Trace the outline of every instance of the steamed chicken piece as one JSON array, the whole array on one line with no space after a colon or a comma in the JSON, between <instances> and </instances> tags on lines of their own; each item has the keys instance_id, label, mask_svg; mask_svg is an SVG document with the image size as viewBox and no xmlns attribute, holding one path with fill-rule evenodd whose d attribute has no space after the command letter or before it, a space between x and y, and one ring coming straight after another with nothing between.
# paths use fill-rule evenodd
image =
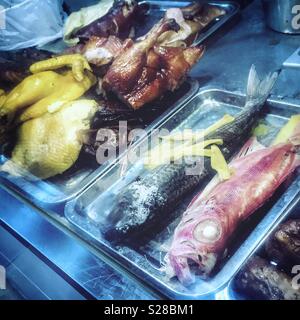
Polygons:
<instances>
[{"instance_id":1,"label":"steamed chicken piece","mask_svg":"<svg viewBox=\"0 0 300 320\"><path fill-rule=\"evenodd\" d=\"M12 118L15 113L31 105L53 93L58 89L61 84L60 80L62 79L62 76L52 71L47 71L37 74L28 76L8 94L6 99L4 103L0 109L0 117L6 116Z\"/></svg>"},{"instance_id":2,"label":"steamed chicken piece","mask_svg":"<svg viewBox=\"0 0 300 320\"><path fill-rule=\"evenodd\" d=\"M179 27L173 19L168 20L161 20L147 35L144 39L137 42L118 56L109 69L103 80L103 88L107 91L112 91L123 101L134 109L138 109L142 106L162 96L168 90L174 91L182 82L190 68L200 59L204 52L204 47L193 47L185 49L181 48L171 48L161 47L156 45L158 37L165 32L169 30L178 30Z\"/></svg>"},{"instance_id":3,"label":"steamed chicken piece","mask_svg":"<svg viewBox=\"0 0 300 320\"><path fill-rule=\"evenodd\" d=\"M17 133L17 142L12 154L11 160L5 163L2 170L12 173L12 162L24 169L27 170L37 177L45 179L62 173L71 167L76 161L79 155L82 145L77 138L78 131L89 129L91 120L97 110L97 103L92 100L79 100L74 102L68 103L59 111L53 114L47 113L41 117L30 120L21 125Z\"/></svg>"}]
</instances>

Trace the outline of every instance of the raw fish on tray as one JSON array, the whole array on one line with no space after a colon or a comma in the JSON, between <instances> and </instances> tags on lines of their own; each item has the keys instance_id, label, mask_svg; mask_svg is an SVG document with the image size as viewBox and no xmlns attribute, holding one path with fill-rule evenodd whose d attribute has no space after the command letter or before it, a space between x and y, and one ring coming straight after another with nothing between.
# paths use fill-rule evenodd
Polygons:
<instances>
[{"instance_id":1,"label":"raw fish on tray","mask_svg":"<svg viewBox=\"0 0 300 320\"><path fill-rule=\"evenodd\" d=\"M187 284L194 282L194 276L191 271L192 266L201 277L208 277L227 248L228 242L240 222L246 219L267 201L292 172L300 165L300 159L296 152L296 147L289 142L266 148L253 139L250 143L246 144L241 153L229 166L234 174L226 181L212 180L205 190L195 197L184 214L182 219L175 231L174 238L167 259L169 264L181 282Z\"/></svg>"},{"instance_id":2,"label":"raw fish on tray","mask_svg":"<svg viewBox=\"0 0 300 320\"><path fill-rule=\"evenodd\" d=\"M188 166L185 162L178 164L173 163L166 165L162 165L155 169L147 171L138 179L130 184L118 195L117 200L108 218L107 224L106 237L115 241L119 241L133 234L141 234L146 229L164 224L165 216L169 214L184 197L187 193L191 192L206 178L211 176L214 172L211 166L208 158L204 158L204 164L203 169L197 175L187 175L186 170ZM249 75L248 90L248 98L245 106L241 113L237 115L233 121L221 127L215 131L204 137L208 140L222 139L223 144L220 148L225 158L228 159L236 152L238 148L246 142L259 117L264 105L277 78L277 73L268 76L263 81L259 81L255 68L252 68Z\"/></svg>"}]
</instances>

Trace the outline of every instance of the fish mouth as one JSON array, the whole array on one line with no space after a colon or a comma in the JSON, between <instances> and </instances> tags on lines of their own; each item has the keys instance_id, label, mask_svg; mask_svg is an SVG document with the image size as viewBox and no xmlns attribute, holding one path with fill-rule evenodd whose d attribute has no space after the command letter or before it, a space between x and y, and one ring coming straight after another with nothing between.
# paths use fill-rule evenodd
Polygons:
<instances>
[{"instance_id":1,"label":"fish mouth","mask_svg":"<svg viewBox=\"0 0 300 320\"><path fill-rule=\"evenodd\" d=\"M213 253L205 252L191 252L190 247L173 249L169 252L167 256L167 262L169 266L177 277L180 282L185 286L189 286L195 283L196 279L196 276L202 279L207 279L213 270L216 264L217 259L217 255Z\"/></svg>"},{"instance_id":2,"label":"fish mouth","mask_svg":"<svg viewBox=\"0 0 300 320\"><path fill-rule=\"evenodd\" d=\"M207 254L204 259L201 255L189 257L181 256L176 256L169 254L168 258L170 267L171 267L178 279L183 285L187 287L193 285L196 281L196 277L199 277L200 279L207 280L213 269L216 263L217 259L216 254Z\"/></svg>"},{"instance_id":3,"label":"fish mouth","mask_svg":"<svg viewBox=\"0 0 300 320\"><path fill-rule=\"evenodd\" d=\"M174 272L178 279L184 286L188 286L192 285L195 281L195 276L191 271L190 264L191 266L191 261L189 262L188 258L184 256L180 256L174 255L170 252L168 256L168 261L170 266ZM192 261L193 262L197 264L197 263L193 258Z\"/></svg>"}]
</instances>

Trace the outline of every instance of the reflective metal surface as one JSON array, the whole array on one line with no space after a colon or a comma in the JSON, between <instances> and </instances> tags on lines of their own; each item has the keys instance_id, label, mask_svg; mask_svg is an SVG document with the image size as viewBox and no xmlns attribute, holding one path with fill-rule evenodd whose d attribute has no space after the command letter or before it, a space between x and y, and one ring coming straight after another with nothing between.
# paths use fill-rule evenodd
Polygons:
<instances>
[{"instance_id":1,"label":"reflective metal surface","mask_svg":"<svg viewBox=\"0 0 300 320\"><path fill-rule=\"evenodd\" d=\"M157 295L152 294L137 282L109 266L100 258L90 252L90 250L75 239L47 221L41 214L30 207L22 203L1 189L0 190L0 223L11 235L6 235L5 242L1 242L0 251L7 261L7 268L12 268L11 272L16 279L15 280L21 288L29 284L23 280L23 275L31 279L31 283L36 285L43 281L43 294L49 298L74 299L75 293L71 294L65 290L61 290L60 277L69 283L68 290L72 287L77 294L77 299L81 296L85 298L110 299L146 299L157 298ZM29 256L32 250L40 259ZM4 239L4 235L0 227L0 239ZM16 268L22 270L22 274L16 273ZM39 291L31 287L33 294ZM25 249L17 245L22 242ZM42 298L42 293L34 298ZM51 270L45 272L47 265Z\"/></svg>"},{"instance_id":2,"label":"reflective metal surface","mask_svg":"<svg viewBox=\"0 0 300 320\"><path fill-rule=\"evenodd\" d=\"M67 201L79 194L100 175L111 167L115 161L110 161L100 166L96 162L91 165L82 164L79 159L76 164L66 172L62 174L46 180L40 180L27 173L23 176L14 176L6 172L0 171L0 184L13 191L26 199L31 201L38 205L47 209L47 206L54 206ZM146 127L147 132L159 124L169 113L173 111L174 103L178 101L187 101L191 96L197 92L198 84L196 80L187 80L176 92L167 96L162 100L157 103L156 110L159 110L156 121ZM0 154L0 165L4 164L8 159L2 154Z\"/></svg>"},{"instance_id":3,"label":"reflective metal surface","mask_svg":"<svg viewBox=\"0 0 300 320\"><path fill-rule=\"evenodd\" d=\"M283 63L283 67L288 68L300 68L300 48L299 48Z\"/></svg>"},{"instance_id":4,"label":"reflective metal surface","mask_svg":"<svg viewBox=\"0 0 300 320\"><path fill-rule=\"evenodd\" d=\"M300 175L295 175L295 181L287 188L282 189L277 195L268 201L268 205L260 209L255 215L236 230L237 235L229 248L226 256L210 278L202 281L199 277L194 286L187 288L183 287L178 281L169 279L162 269L165 255L174 233L174 229L178 224L184 211L195 195L192 193L181 199L177 209L167 214L170 216L163 218L169 222L162 231L154 229L148 237L142 234L131 242L114 244L103 237L103 230L108 222L106 218L122 190L129 183L135 180L143 174L143 165L138 162L129 167L127 174L121 179L119 178L120 166L117 164L76 199L67 204L65 212L67 220L76 226L80 234L116 259L130 270L134 270L141 279L147 279L148 284L159 290L170 298L193 299L204 299L211 298L228 283L244 262L264 238L268 231L275 223L279 219L300 202ZM161 129L166 129L170 132L187 129L197 130L207 128L226 114L236 115L245 104L245 96L216 89L203 89L192 99L161 125ZM269 129L267 134L260 137L259 141L267 146L273 141L280 129L287 121L291 115L300 114L300 104L292 104L270 99L264 108L265 112L261 118ZM195 190L196 195L203 188L202 184ZM239 231L242 226L242 232Z\"/></svg>"},{"instance_id":5,"label":"reflective metal surface","mask_svg":"<svg viewBox=\"0 0 300 320\"><path fill-rule=\"evenodd\" d=\"M276 31L285 33L294 34L300 34L299 14L299 10L300 0L262 0L264 7L266 22L269 27Z\"/></svg>"},{"instance_id":6,"label":"reflective metal surface","mask_svg":"<svg viewBox=\"0 0 300 320\"><path fill-rule=\"evenodd\" d=\"M53 261L53 266L58 266L59 270L65 271L69 278L74 280L83 290L96 297L112 296L109 277L112 272L119 285L119 291L114 291L114 297L123 299L127 297L148 298L153 296L145 288L126 275L122 276L123 271L108 260L103 261L97 257L97 253L90 248L85 246L76 236L64 234L70 227L62 217L63 206L56 210L61 215L53 215L52 226L42 214L35 211L27 204L22 204L4 191L0 191L0 216L3 223L13 229L17 235L25 239L45 257L49 257L49 261ZM243 93L246 79L248 75L251 64L255 63L260 74L281 68L283 63L299 46L300 37L286 35L274 32L266 27L261 2L256 1L243 11L241 22L215 43L211 43L205 56L193 70L191 76L198 79L201 86L221 87L229 91ZM273 95L285 101L298 103L300 98L299 75L299 69L284 69L273 91ZM228 290L226 289L220 293L216 294L215 298L222 299L228 297ZM82 266L78 257L84 257ZM72 247L70 256L67 255L70 246Z\"/></svg>"},{"instance_id":7,"label":"reflective metal surface","mask_svg":"<svg viewBox=\"0 0 300 320\"><path fill-rule=\"evenodd\" d=\"M115 161L111 161L101 166L94 165L92 166L86 165L86 161L79 160L71 169L61 175L43 181L34 179L28 172L27 176L16 177L4 172L0 172L0 182L4 185L25 198L47 209L47 206L55 205L69 200L79 194L110 167ZM147 126L147 132L154 128L165 119L167 115L175 111L174 102L179 107L178 101L185 102L198 91L198 81L187 80L179 89L172 93L167 94L162 100L154 103L156 107L157 118L155 122ZM239 11L239 5L229 2L215 3L211 3L218 6L225 10L226 14L220 18L218 18L203 30L195 41L195 44L200 44L217 33L226 31L226 25L238 15ZM158 22L164 15L165 11L169 8L174 7L182 7L188 5L189 1L150 1L144 1L150 5L149 14L149 18L145 19L145 23L137 29L137 36L141 36L150 30L154 23ZM7 161L6 157L0 154L0 165Z\"/></svg>"}]
</instances>

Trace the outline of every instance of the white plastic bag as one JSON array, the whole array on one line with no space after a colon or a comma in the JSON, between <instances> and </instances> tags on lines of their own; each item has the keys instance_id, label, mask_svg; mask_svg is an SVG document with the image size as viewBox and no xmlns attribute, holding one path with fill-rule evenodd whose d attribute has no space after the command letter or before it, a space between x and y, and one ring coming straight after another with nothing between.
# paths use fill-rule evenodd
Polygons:
<instances>
[{"instance_id":1,"label":"white plastic bag","mask_svg":"<svg viewBox=\"0 0 300 320\"><path fill-rule=\"evenodd\" d=\"M0 32L0 51L6 51L20 49L35 46L40 46L62 37L64 20L62 5L63 0L0 0L0 20L2 18Z\"/></svg>"}]
</instances>

